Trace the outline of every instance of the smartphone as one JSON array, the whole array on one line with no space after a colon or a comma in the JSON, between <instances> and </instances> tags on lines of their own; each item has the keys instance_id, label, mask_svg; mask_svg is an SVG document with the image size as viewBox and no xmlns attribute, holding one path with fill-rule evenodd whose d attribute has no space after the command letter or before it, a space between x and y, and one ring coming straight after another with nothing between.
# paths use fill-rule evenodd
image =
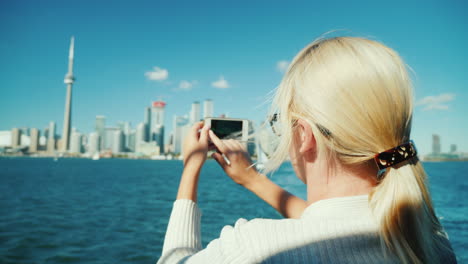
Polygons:
<instances>
[{"instance_id":1,"label":"smartphone","mask_svg":"<svg viewBox=\"0 0 468 264\"><path fill-rule=\"evenodd\" d=\"M215 134L217 136L221 139L233 139L241 141L248 141L249 121L245 119L225 118L205 118L205 124L210 125L212 130Z\"/></svg>"}]
</instances>

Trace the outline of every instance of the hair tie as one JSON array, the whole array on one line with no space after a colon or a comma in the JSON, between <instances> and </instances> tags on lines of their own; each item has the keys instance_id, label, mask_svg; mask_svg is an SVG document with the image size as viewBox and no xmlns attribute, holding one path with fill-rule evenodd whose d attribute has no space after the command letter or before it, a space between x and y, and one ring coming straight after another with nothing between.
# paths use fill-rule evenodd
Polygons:
<instances>
[{"instance_id":1,"label":"hair tie","mask_svg":"<svg viewBox=\"0 0 468 264\"><path fill-rule=\"evenodd\" d=\"M390 167L394 167L398 164L408 160L416 156L417 156L417 151L413 141L411 140L408 142L391 149L389 149L375 155L374 159L379 169L378 177L379 177L384 173L386 169Z\"/></svg>"}]
</instances>

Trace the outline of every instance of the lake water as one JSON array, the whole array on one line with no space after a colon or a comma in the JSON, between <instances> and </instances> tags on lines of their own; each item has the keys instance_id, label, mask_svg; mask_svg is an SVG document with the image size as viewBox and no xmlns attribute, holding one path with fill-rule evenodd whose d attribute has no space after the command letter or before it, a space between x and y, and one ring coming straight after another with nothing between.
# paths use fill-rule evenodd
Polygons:
<instances>
[{"instance_id":1,"label":"lake water","mask_svg":"<svg viewBox=\"0 0 468 264\"><path fill-rule=\"evenodd\" d=\"M84 159L60 159L56 162L45 158L0 158L0 263L155 263L160 255L167 224L183 167L181 161L162 161L107 159L96 161ZM199 206L203 212L202 223L202 241L204 245L218 236L224 225L233 225L238 218L282 218L279 214L256 196L231 181L213 160L209 160L203 168L199 188ZM442 163L423 163L429 175L431 192L438 215L449 236L460 263L468 263L468 162L446 162ZM290 164L286 163L272 176L272 180L296 195L305 198L305 186L295 177Z\"/></svg>"}]
</instances>

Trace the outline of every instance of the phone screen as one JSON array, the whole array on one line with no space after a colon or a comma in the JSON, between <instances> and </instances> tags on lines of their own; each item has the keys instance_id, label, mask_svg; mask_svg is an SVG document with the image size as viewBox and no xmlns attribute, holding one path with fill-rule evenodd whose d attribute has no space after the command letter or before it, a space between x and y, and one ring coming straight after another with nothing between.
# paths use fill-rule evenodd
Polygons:
<instances>
[{"instance_id":1,"label":"phone screen","mask_svg":"<svg viewBox=\"0 0 468 264\"><path fill-rule=\"evenodd\" d=\"M242 120L236 121L238 120L220 120L212 119L211 122L211 130L221 139L240 139L242 136L243 121Z\"/></svg>"}]
</instances>

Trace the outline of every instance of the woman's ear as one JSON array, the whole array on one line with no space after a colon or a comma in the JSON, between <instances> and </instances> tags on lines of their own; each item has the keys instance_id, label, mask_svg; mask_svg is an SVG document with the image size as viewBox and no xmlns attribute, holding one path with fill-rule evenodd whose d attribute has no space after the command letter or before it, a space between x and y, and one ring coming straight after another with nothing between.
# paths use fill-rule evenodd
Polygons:
<instances>
[{"instance_id":1,"label":"woman's ear","mask_svg":"<svg viewBox=\"0 0 468 264\"><path fill-rule=\"evenodd\" d=\"M316 142L314 134L310 125L308 122L302 119L298 119L297 122L297 127L299 134L299 138L300 142L298 142L300 145L299 152L302 154L312 151L316 152L315 151L316 146Z\"/></svg>"}]
</instances>

